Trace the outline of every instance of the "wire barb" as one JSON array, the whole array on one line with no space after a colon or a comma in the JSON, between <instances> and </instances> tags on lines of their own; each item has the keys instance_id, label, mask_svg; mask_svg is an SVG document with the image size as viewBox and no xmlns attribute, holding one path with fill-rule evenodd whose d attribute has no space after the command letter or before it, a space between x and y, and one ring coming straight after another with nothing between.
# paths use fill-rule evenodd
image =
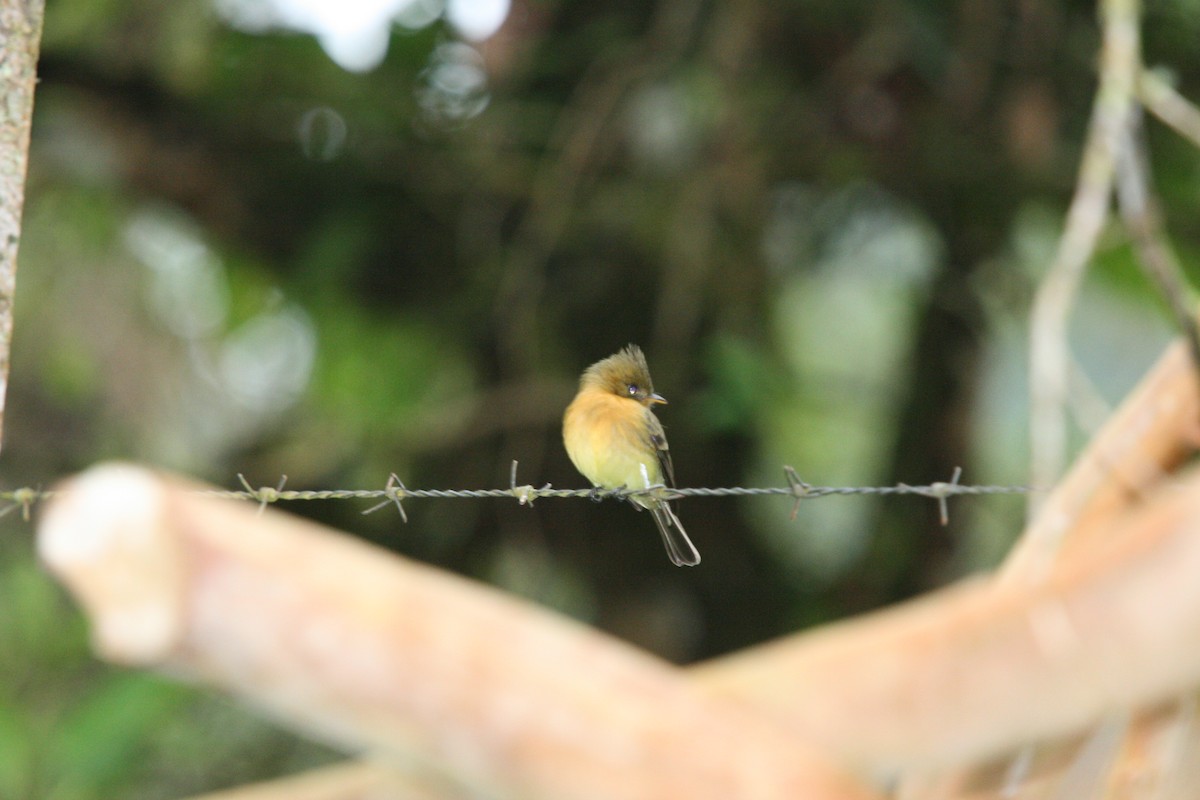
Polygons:
<instances>
[{"instance_id":1,"label":"wire barb","mask_svg":"<svg viewBox=\"0 0 1200 800\"><path fill-rule=\"evenodd\" d=\"M404 523L408 523L408 518L401 501L407 494L407 489L396 473L391 472L383 490L386 499L379 503L361 512L364 515L370 514L390 503L394 503Z\"/></svg>"},{"instance_id":2,"label":"wire barb","mask_svg":"<svg viewBox=\"0 0 1200 800\"><path fill-rule=\"evenodd\" d=\"M518 460L513 460L511 465L510 476L510 491L513 497L517 499L520 505L528 505L532 507L534 500L543 495L551 490L551 484L547 483L538 489L531 485L523 485L519 486L516 484L518 464Z\"/></svg>"},{"instance_id":3,"label":"wire barb","mask_svg":"<svg viewBox=\"0 0 1200 800\"><path fill-rule=\"evenodd\" d=\"M262 514L268 504L272 504L282 499L293 499L282 497L282 491L287 481L287 475L282 475L276 487L261 487L256 490L252 488L243 474L238 472L237 476L248 494L249 498L259 500L258 514Z\"/></svg>"},{"instance_id":4,"label":"wire barb","mask_svg":"<svg viewBox=\"0 0 1200 800\"><path fill-rule=\"evenodd\" d=\"M954 467L954 476L950 478L950 482L938 481L933 482L928 486L914 486L910 487L914 493L937 500L937 512L944 528L950 523L950 513L945 500L953 494L960 494L959 480L962 475L962 467ZM906 486L902 482L900 486Z\"/></svg>"},{"instance_id":5,"label":"wire barb","mask_svg":"<svg viewBox=\"0 0 1200 800\"><path fill-rule=\"evenodd\" d=\"M15 490L10 493L4 493L3 496L11 500L9 505L0 510L0 519L18 508L22 510L22 519L26 522L30 522L30 510L32 505L47 494L38 489L23 487Z\"/></svg>"},{"instance_id":6,"label":"wire barb","mask_svg":"<svg viewBox=\"0 0 1200 800\"><path fill-rule=\"evenodd\" d=\"M805 498L810 496L813 488L811 485L801 479L795 469L789 465L785 465L783 469L788 486L795 498L789 518L790 521L794 521L797 517L801 501Z\"/></svg>"}]
</instances>

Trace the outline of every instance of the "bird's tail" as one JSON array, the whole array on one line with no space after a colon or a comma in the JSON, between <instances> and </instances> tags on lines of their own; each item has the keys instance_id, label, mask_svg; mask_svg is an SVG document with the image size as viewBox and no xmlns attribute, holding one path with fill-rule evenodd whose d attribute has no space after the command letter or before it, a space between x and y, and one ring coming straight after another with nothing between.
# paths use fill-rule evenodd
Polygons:
<instances>
[{"instance_id":1,"label":"bird's tail","mask_svg":"<svg viewBox=\"0 0 1200 800\"><path fill-rule=\"evenodd\" d=\"M701 560L698 552L686 533L679 520L666 502L660 502L650 509L661 535L670 560L677 566L693 566L699 564Z\"/></svg>"}]
</instances>

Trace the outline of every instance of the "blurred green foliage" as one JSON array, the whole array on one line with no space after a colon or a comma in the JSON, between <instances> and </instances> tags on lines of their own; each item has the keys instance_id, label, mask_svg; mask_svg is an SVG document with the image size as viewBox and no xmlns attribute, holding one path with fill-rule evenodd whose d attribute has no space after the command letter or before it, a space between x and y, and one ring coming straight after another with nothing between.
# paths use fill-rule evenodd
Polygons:
<instances>
[{"instance_id":1,"label":"blurred green foliage","mask_svg":"<svg viewBox=\"0 0 1200 800\"><path fill-rule=\"evenodd\" d=\"M237 30L206 1L51 0L47 13L23 239L3 470L5 486L43 485L105 457L152 462L230 487L240 471L253 483L301 488L380 488L393 470L411 487L504 486L515 458L521 482L581 487L559 443L560 417L583 367L633 340L647 349L682 485L781 485L784 462L815 484L931 483L962 465L965 483L1022 483L1025 454L1024 322L1032 290L1052 251L1072 184L1094 85L1095 8L1084 1L974 2L515 3L507 24L489 40L468 47L445 21L391 29L385 59L365 73L339 68L312 35L276 28ZM619 505L545 500L532 509L498 501L410 501L407 527L388 508L366 518L351 502L291 507L353 534L539 600L681 662L707 657L828 619L900 599L996 561L1021 526L1020 498L965 499L951 503L951 526L940 528L935 506L912 499L831 498L803 503L793 522L786 499L687 502L680 512L705 561L694 571L671 568L647 518ZM333 756L272 728L223 699L95 663L78 613L33 562L30 527L8 514L0 557L0 798L167 797L264 777ZM1097 259L1072 335L1100 395L1116 402L1170 336L1165 316L1116 230ZM1150 125L1154 167L1176 243L1189 268L1200 249L1200 157L1172 134ZM1147 50L1191 97L1200 94L1197 3L1175 0L1148 9Z\"/></svg>"}]
</instances>

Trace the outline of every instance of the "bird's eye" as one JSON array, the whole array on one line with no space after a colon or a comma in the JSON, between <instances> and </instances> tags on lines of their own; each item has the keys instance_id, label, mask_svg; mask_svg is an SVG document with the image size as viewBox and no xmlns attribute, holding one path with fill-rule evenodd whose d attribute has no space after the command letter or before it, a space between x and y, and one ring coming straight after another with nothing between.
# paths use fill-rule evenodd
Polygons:
<instances>
[{"instance_id":1,"label":"bird's eye","mask_svg":"<svg viewBox=\"0 0 1200 800\"><path fill-rule=\"evenodd\" d=\"M639 392L639 388L637 384L628 384L627 389L630 396L636 396Z\"/></svg>"}]
</instances>

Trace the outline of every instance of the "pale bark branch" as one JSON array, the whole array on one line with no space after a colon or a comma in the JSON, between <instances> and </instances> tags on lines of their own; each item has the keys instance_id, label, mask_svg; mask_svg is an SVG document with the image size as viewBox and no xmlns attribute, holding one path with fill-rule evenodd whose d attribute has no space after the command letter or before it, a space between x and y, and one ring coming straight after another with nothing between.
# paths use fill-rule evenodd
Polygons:
<instances>
[{"instance_id":1,"label":"pale bark branch","mask_svg":"<svg viewBox=\"0 0 1200 800\"><path fill-rule=\"evenodd\" d=\"M1117 154L1123 133L1129 123L1137 78L1141 64L1139 20L1140 8L1138 0L1104 0L1101 5L1103 39L1100 80L1075 191L1055 256L1036 293L1031 316L1030 341L1030 405L1031 484L1046 487L1055 484L1066 462L1067 424L1065 414L1070 358L1068 322L1084 273L1092 257L1098 237L1109 217ZM1031 496L1031 517L1037 508L1037 497Z\"/></svg>"},{"instance_id":2,"label":"pale bark branch","mask_svg":"<svg viewBox=\"0 0 1200 800\"><path fill-rule=\"evenodd\" d=\"M799 733L871 770L927 768L996 757L1029 741L1070 734L1112 710L1156 701L1200 683L1200 672L1174 683L1156 680L1150 663L1123 662L1151 631L1172 630L1158 656L1180 662L1200 621L1174 615L1200 612L1176 604L1193 595L1187 575L1157 572L1151 561L1165 569L1191 535L1184 503L1200 503L1200 477L1181 485L1165 479L1195 450L1200 394L1185 344L1174 344L1114 415L1047 501L996 580L976 580L872 615L751 649L699 668L699 679L763 706ZM1047 561L1041 544L1049 534L1062 545L1061 558ZM854 725L869 708L871 726ZM1142 584L1143 568L1157 576Z\"/></svg>"},{"instance_id":3,"label":"pale bark branch","mask_svg":"<svg viewBox=\"0 0 1200 800\"><path fill-rule=\"evenodd\" d=\"M511 596L386 552L281 512L257 514L253 504L198 496L191 486L129 466L97 466L66 484L46 510L39 529L39 554L83 604L92 621L94 646L103 657L119 663L150 667L224 688L303 732L351 751L368 751L442 775L482 796L533 798L868 798L873 793L799 738L733 700L718 697L690 683L679 670L631 646Z\"/></svg>"},{"instance_id":4,"label":"pale bark branch","mask_svg":"<svg viewBox=\"0 0 1200 800\"><path fill-rule=\"evenodd\" d=\"M333 766L310 770L296 775L191 797L189 800L390 800L394 798L406 800L455 800L464 796L442 782L412 775L403 770L379 763L367 761L348 761Z\"/></svg>"},{"instance_id":5,"label":"pale bark branch","mask_svg":"<svg viewBox=\"0 0 1200 800\"><path fill-rule=\"evenodd\" d=\"M1071 538L1092 538L1106 521L1126 510L1195 451L1200 437L1200 392L1188 348L1183 342L1175 342L1168 349L1087 446L1068 473L1044 501L1040 511L1011 550L1001 570L1001 580L1032 583L1049 573L1058 555L1058 546L1071 547ZM1055 542L1055 547L1047 547L1045 542Z\"/></svg>"},{"instance_id":6,"label":"pale bark branch","mask_svg":"<svg viewBox=\"0 0 1200 800\"><path fill-rule=\"evenodd\" d=\"M1146 110L1193 144L1200 148L1200 109L1179 93L1166 78L1149 70L1143 70L1139 75L1138 96Z\"/></svg>"},{"instance_id":7,"label":"pale bark branch","mask_svg":"<svg viewBox=\"0 0 1200 800\"><path fill-rule=\"evenodd\" d=\"M0 134L0 444L2 438L10 363L18 247L19 245L37 64L44 12L44 0L0 0Z\"/></svg>"}]
</instances>

